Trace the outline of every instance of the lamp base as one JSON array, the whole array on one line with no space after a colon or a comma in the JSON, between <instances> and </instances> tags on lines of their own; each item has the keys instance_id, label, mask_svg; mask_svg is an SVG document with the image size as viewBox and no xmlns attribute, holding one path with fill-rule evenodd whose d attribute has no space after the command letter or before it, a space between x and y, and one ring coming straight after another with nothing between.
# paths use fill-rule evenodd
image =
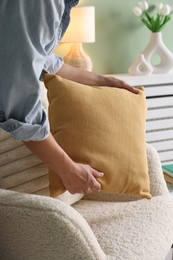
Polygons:
<instances>
[{"instance_id":1,"label":"lamp base","mask_svg":"<svg viewBox=\"0 0 173 260\"><path fill-rule=\"evenodd\" d=\"M92 63L91 59L85 52L83 48L82 43L75 43L73 44L72 44L69 52L64 58L65 63L69 64L71 65L85 70L92 71L93 66Z\"/></svg>"}]
</instances>

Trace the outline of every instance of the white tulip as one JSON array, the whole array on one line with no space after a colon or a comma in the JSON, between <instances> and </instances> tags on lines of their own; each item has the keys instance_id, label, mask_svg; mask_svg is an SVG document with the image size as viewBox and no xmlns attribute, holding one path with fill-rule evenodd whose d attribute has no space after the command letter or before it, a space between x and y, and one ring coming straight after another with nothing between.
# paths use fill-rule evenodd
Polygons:
<instances>
[{"instance_id":1,"label":"white tulip","mask_svg":"<svg viewBox=\"0 0 173 260\"><path fill-rule=\"evenodd\" d=\"M148 10L149 6L148 2L146 1L141 1L138 3L138 7L143 11L144 11Z\"/></svg>"},{"instance_id":2,"label":"white tulip","mask_svg":"<svg viewBox=\"0 0 173 260\"><path fill-rule=\"evenodd\" d=\"M160 11L161 14L165 16L170 14L171 10L171 9L170 5L166 4L164 5L163 5L162 9Z\"/></svg>"},{"instance_id":3,"label":"white tulip","mask_svg":"<svg viewBox=\"0 0 173 260\"><path fill-rule=\"evenodd\" d=\"M141 1L136 5L141 9L143 9L143 2Z\"/></svg>"},{"instance_id":4,"label":"white tulip","mask_svg":"<svg viewBox=\"0 0 173 260\"><path fill-rule=\"evenodd\" d=\"M133 9L133 12L135 16L141 16L143 12L142 9L137 6L136 5Z\"/></svg>"},{"instance_id":5,"label":"white tulip","mask_svg":"<svg viewBox=\"0 0 173 260\"><path fill-rule=\"evenodd\" d=\"M159 13L163 7L163 3L160 3L156 5L156 9Z\"/></svg>"},{"instance_id":6,"label":"white tulip","mask_svg":"<svg viewBox=\"0 0 173 260\"><path fill-rule=\"evenodd\" d=\"M149 6L149 5L147 1L143 1L143 9L144 11L148 10Z\"/></svg>"}]
</instances>

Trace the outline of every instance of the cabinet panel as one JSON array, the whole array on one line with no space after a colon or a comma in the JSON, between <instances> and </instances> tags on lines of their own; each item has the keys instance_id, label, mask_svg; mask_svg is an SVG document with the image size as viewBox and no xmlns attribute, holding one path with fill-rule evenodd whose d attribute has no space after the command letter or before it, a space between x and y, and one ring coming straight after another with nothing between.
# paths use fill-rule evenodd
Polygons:
<instances>
[{"instance_id":1,"label":"cabinet panel","mask_svg":"<svg viewBox=\"0 0 173 260\"><path fill-rule=\"evenodd\" d=\"M148 109L147 114L147 120L152 120L156 119L167 118L172 117L173 119L173 106L171 107L166 108L164 107L165 108Z\"/></svg>"},{"instance_id":2,"label":"cabinet panel","mask_svg":"<svg viewBox=\"0 0 173 260\"><path fill-rule=\"evenodd\" d=\"M157 142L153 142L152 145L156 148L158 152L169 151L167 150L172 151L172 156L173 154L173 139L171 140L169 140Z\"/></svg>"},{"instance_id":3,"label":"cabinet panel","mask_svg":"<svg viewBox=\"0 0 173 260\"><path fill-rule=\"evenodd\" d=\"M172 85L167 85L163 86L165 85L151 86L146 86L145 88L146 96L150 97L161 96L169 95L173 95L173 85L171 84Z\"/></svg>"},{"instance_id":4,"label":"cabinet panel","mask_svg":"<svg viewBox=\"0 0 173 260\"><path fill-rule=\"evenodd\" d=\"M147 131L154 131L164 129L173 129L173 118L169 119L164 119L152 121L147 121L146 123L146 127Z\"/></svg>"},{"instance_id":5,"label":"cabinet panel","mask_svg":"<svg viewBox=\"0 0 173 260\"><path fill-rule=\"evenodd\" d=\"M164 162L168 162L173 160L173 151L170 151L166 152L159 152L159 154L162 164Z\"/></svg>"},{"instance_id":6,"label":"cabinet panel","mask_svg":"<svg viewBox=\"0 0 173 260\"><path fill-rule=\"evenodd\" d=\"M146 94L148 109L147 113L146 130L146 139L147 143L151 143L155 147L159 154L162 164L173 163L173 74L154 74L149 76L138 76L122 75L118 75L118 77L126 81L130 84L134 86L139 86L144 85Z\"/></svg>"},{"instance_id":7,"label":"cabinet panel","mask_svg":"<svg viewBox=\"0 0 173 260\"><path fill-rule=\"evenodd\" d=\"M171 85L161 86L155 86L146 88L148 109L147 114L146 130L147 130L146 136L147 142L152 144L155 147L159 154L160 158L162 164L173 163L173 86Z\"/></svg>"},{"instance_id":8,"label":"cabinet panel","mask_svg":"<svg viewBox=\"0 0 173 260\"><path fill-rule=\"evenodd\" d=\"M169 140L173 139L173 129L169 129L171 130L164 130L163 132L163 130L152 132L147 132L146 135L146 140L149 144L150 143L158 141Z\"/></svg>"},{"instance_id":9,"label":"cabinet panel","mask_svg":"<svg viewBox=\"0 0 173 260\"><path fill-rule=\"evenodd\" d=\"M169 97L155 98L148 98L147 100L148 108L155 108L164 107L173 106L173 96Z\"/></svg>"}]
</instances>

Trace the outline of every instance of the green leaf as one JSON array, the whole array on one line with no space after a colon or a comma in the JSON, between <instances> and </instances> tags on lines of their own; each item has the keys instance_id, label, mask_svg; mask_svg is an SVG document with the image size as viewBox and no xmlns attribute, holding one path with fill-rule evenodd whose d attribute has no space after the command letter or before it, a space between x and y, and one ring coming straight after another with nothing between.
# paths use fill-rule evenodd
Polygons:
<instances>
[{"instance_id":1,"label":"green leaf","mask_svg":"<svg viewBox=\"0 0 173 260\"><path fill-rule=\"evenodd\" d=\"M151 17L151 25L154 30L155 27L155 21L153 17Z\"/></svg>"},{"instance_id":2,"label":"green leaf","mask_svg":"<svg viewBox=\"0 0 173 260\"><path fill-rule=\"evenodd\" d=\"M153 30L153 29L151 25L146 19L142 17L141 20L152 32Z\"/></svg>"},{"instance_id":3,"label":"green leaf","mask_svg":"<svg viewBox=\"0 0 173 260\"><path fill-rule=\"evenodd\" d=\"M150 23L152 22L152 18L145 10L144 14L145 14L147 18Z\"/></svg>"},{"instance_id":4,"label":"green leaf","mask_svg":"<svg viewBox=\"0 0 173 260\"><path fill-rule=\"evenodd\" d=\"M157 14L156 21L155 19L154 31L157 32L159 30L162 18L160 14Z\"/></svg>"},{"instance_id":5,"label":"green leaf","mask_svg":"<svg viewBox=\"0 0 173 260\"><path fill-rule=\"evenodd\" d=\"M163 29L167 23L171 18L169 15L166 15L163 21L160 25L159 31L162 31Z\"/></svg>"}]
</instances>

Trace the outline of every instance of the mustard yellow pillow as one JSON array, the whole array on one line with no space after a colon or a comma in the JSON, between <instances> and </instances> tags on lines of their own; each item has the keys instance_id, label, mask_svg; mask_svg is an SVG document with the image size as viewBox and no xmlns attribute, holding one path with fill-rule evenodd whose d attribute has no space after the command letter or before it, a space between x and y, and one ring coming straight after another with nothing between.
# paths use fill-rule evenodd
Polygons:
<instances>
[{"instance_id":1,"label":"mustard yellow pillow","mask_svg":"<svg viewBox=\"0 0 173 260\"><path fill-rule=\"evenodd\" d=\"M147 108L145 94L143 88L138 95L122 89L107 87L92 87L73 82L51 74L45 74L45 84L48 90L49 110L49 116L51 131L56 141L75 162L88 164L92 167L100 171L104 172L104 177L99 179L103 191L117 193L124 193L147 198L150 198L149 180L147 164L145 132L146 112ZM65 191L65 189L59 177L49 170L49 174L50 194L54 197Z\"/></svg>"}]
</instances>

